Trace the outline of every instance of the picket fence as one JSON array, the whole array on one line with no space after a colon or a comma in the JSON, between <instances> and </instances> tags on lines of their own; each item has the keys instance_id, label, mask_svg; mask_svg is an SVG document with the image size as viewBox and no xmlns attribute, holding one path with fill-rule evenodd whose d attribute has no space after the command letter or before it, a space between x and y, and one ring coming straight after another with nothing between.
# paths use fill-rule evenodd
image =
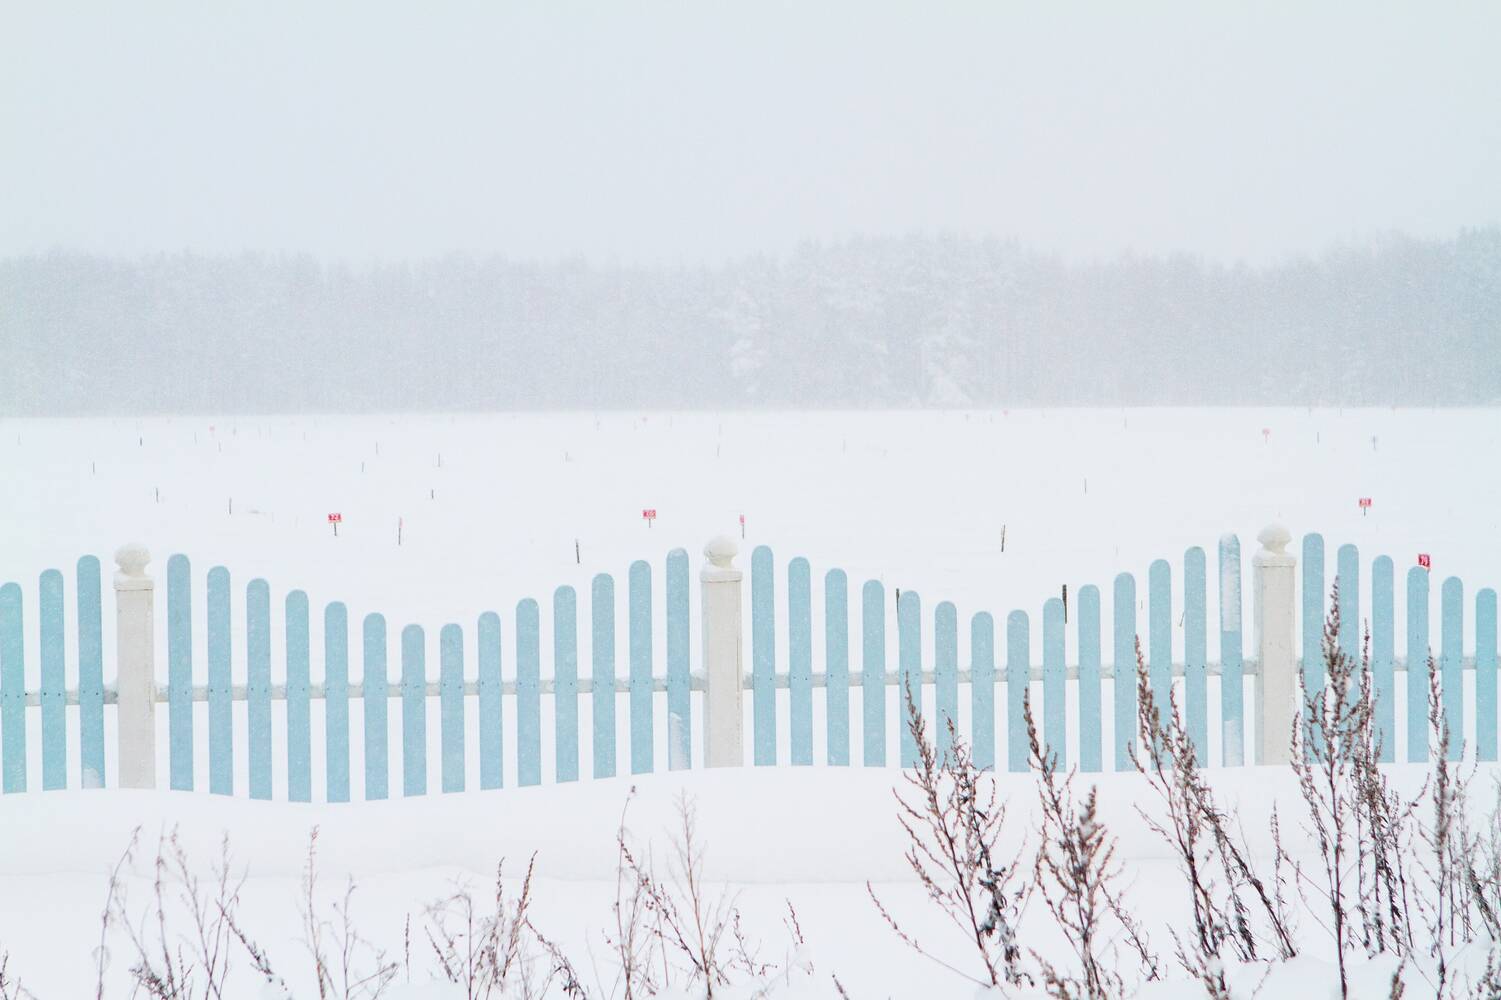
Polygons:
<instances>
[{"instance_id":1,"label":"picket fence","mask_svg":"<svg viewBox=\"0 0 1501 1000\"><path fill-rule=\"evenodd\" d=\"M851 765L851 696L859 694L861 765L889 765L888 735L910 689L929 716L940 747L947 747L949 720L969 741L979 765L1021 771L1029 766L1022 700L1040 682L1039 730L1048 752L1086 772L1131 769L1136 730L1137 581L1127 572L1113 579L1108 665L1100 588L1082 586L1071 614L1058 597L1041 607L1041 664L1033 663L1028 613L1014 610L1005 619L1005 663L996 661L995 618L983 610L969 618L968 667L959 666L958 609L946 600L933 607L931 654L924 642L921 597L903 588L895 601L896 669L887 669L887 589L875 580L859 588L858 663L853 661L848 578L839 568L823 575L823 670L814 670L812 568L798 557L784 566L785 605L778 605L774 553L763 545L751 553L749 663L744 670L743 591L732 540L711 541L701 573L700 656L691 653L689 555L677 548L665 559L665 657L654 655L651 566L639 560L627 572L627 671L616 671L615 580L607 573L592 580L590 673L579 676L578 595L565 585L552 594L552 669L544 676L538 602L527 598L515 606L513 676L503 677L502 619L489 611L476 622L477 670L466 674L462 626L445 624L439 632L437 677L427 671L425 630L410 624L399 633L399 675L389 676L386 618L370 613L361 622L361 678L351 680L348 609L337 601L324 607L322 681L313 681L308 596L297 589L284 596L284 683L273 684L270 587L255 579L245 588L244 683L236 683L230 576L223 566L208 570L205 591L206 664L193 662L193 588L188 558L174 554L166 564L166 684L158 685L153 644L154 586L145 549L129 545L117 552L115 685L105 684L100 561L87 555L76 563L76 660L65 663L63 574L49 569L38 580L39 688L26 689L21 586L0 586L0 786L7 794L28 789L28 715L39 714L42 789L68 787L68 706L77 706L78 785L100 788L106 781L105 709L115 706L117 785L156 787L156 705L166 704L168 787L194 790L195 703L207 703L208 792L234 794L236 702L243 702L250 798L273 796L273 702L284 702L287 798L313 799L313 703L321 702L326 800L350 800L350 700L361 704L364 798L389 796L388 703L400 701L401 794L426 794L429 749L436 748L442 792L466 790L466 704L477 699L478 788L501 788L505 761L504 699L512 699L516 783L535 786L543 779L543 695L552 697L553 775L558 782L580 779L579 699L589 698L593 777L617 774L617 697L626 697L630 772L656 770L656 695L665 693L667 769L694 765L694 693L701 693L703 754L709 767L745 763L744 696L749 695L753 764L815 764L815 688L824 688L822 746L826 765ZM1183 556L1183 660L1174 663L1171 567L1161 559L1147 572L1144 654L1151 690L1162 705L1173 690L1202 765L1210 764L1210 678L1218 678L1220 764L1267 763L1286 762L1300 670L1309 690L1323 685L1322 637L1328 589L1322 536L1302 538L1300 587L1286 529L1271 526L1253 562L1254 656L1245 656L1240 541L1230 534L1218 542L1218 660L1209 659L1206 551L1194 546ZM1367 623L1376 725L1386 760L1396 759L1398 674L1405 671L1406 758L1428 759L1429 570L1413 566L1406 575L1405 657L1396 656L1394 562L1384 555L1371 562L1370 611L1362 615L1359 553L1344 544L1334 560L1345 650L1358 658ZM1496 594L1487 587L1475 595L1473 656L1465 657L1463 585L1452 576L1441 584L1438 667L1444 717L1457 735L1450 754L1497 758ZM917 749L906 726L898 726L897 763L913 764ZM1473 727L1464 728L1466 671L1473 671ZM778 656L778 607L786 607L786 659ZM438 700L438 739L427 734L429 699ZM1253 680L1253 717L1246 720L1246 680ZM960 688L968 685L968 712L960 713ZM1004 694L998 745L996 697ZM785 689L785 731L777 709ZM1070 725L1078 759L1069 760Z\"/></svg>"}]
</instances>

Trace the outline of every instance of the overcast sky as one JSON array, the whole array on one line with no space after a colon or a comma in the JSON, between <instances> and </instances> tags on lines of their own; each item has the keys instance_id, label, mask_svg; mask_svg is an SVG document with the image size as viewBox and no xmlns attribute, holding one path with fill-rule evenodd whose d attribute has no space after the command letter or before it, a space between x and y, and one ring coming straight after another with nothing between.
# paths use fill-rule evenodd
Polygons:
<instances>
[{"instance_id":1,"label":"overcast sky","mask_svg":"<svg viewBox=\"0 0 1501 1000\"><path fill-rule=\"evenodd\" d=\"M62 247L110 252L292 250L357 261L466 251L602 260L708 262L753 251L783 252L803 239L945 230L1012 238L1073 257L1176 250L1255 263L1396 229L1429 236L1501 219L1501 3L1468 3L883 3L861 2L629 3L89 4L4 0L0 10L0 255Z\"/></svg>"}]
</instances>

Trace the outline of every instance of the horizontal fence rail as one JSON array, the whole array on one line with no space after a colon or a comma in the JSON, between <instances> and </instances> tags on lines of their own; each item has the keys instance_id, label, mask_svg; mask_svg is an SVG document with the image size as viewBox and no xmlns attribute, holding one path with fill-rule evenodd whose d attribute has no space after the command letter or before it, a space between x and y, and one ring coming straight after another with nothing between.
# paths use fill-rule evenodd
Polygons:
<instances>
[{"instance_id":1,"label":"horizontal fence rail","mask_svg":"<svg viewBox=\"0 0 1501 1000\"><path fill-rule=\"evenodd\" d=\"M327 801L347 801L361 777L365 798L427 794L430 770L442 792L540 783L546 766L557 782L704 765L913 765L917 746L903 721L908 693L942 752L958 733L982 767L1025 770L1030 762L1022 710L1030 698L1044 752L1085 772L1135 769L1138 646L1154 701L1176 704L1200 764L1284 763L1300 694L1324 685L1324 627L1336 593L1341 651L1360 661L1367 633L1374 722L1385 761L1429 759L1429 666L1437 672L1442 720L1457 734L1450 757L1498 758L1496 591L1481 588L1469 604L1458 578L1439 581L1437 622L1430 621L1433 584L1425 567L1411 567L1400 584L1390 557L1373 559L1363 588L1358 551L1342 545L1328 567L1321 535L1305 535L1294 556L1285 529L1264 530L1250 576L1261 627L1245 628L1241 552L1234 534L1220 539L1213 567L1202 547L1183 553L1176 608L1172 565L1157 559L1141 582L1129 573L1046 600L1040 614L975 612L965 621L947 600L925 608L918 591L850 581L841 569L815 576L801 556L778 568L770 547L753 549L747 589L730 539L710 542L700 577L699 645L693 644L688 554L679 548L666 555L659 607L648 562L631 563L618 599L615 577L598 573L589 586L585 621L572 586L552 592L550 637L543 635L539 602L520 600L508 622L488 611L468 630L451 622L430 634L415 623L397 629L378 613L353 621L342 602L323 607L320 648L313 649L310 600L298 589L280 598L280 626L273 635L270 585L256 578L242 589L243 629L231 628L234 594L228 568L213 566L196 594L189 559L175 554L166 564L165 671L157 673L154 585L144 548L129 545L117 552L115 683L105 685L100 561L87 555L75 565L72 658L64 631L65 578L57 569L42 573L37 588L37 686L26 686L23 592L16 582L0 586L0 790L19 793L29 787L29 754L40 752L40 788L84 787L104 786L109 756L119 786L157 786L157 705L165 706L166 784L194 791L205 755L208 791L269 799L276 777L293 801L309 801L317 759ZM112 707L117 746L105 754L105 706ZM1405 611L1403 635L1395 631L1399 595ZM580 629L589 643L581 664Z\"/></svg>"}]
</instances>

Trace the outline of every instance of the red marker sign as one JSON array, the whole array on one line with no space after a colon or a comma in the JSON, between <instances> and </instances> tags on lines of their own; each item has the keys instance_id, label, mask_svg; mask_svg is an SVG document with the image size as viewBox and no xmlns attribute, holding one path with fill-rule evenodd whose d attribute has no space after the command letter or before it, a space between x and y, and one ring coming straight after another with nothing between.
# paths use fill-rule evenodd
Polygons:
<instances>
[{"instance_id":1,"label":"red marker sign","mask_svg":"<svg viewBox=\"0 0 1501 1000\"><path fill-rule=\"evenodd\" d=\"M652 522L657 518L657 512L655 508L647 508L642 510L642 518L647 521L649 528Z\"/></svg>"},{"instance_id":2,"label":"red marker sign","mask_svg":"<svg viewBox=\"0 0 1501 1000\"><path fill-rule=\"evenodd\" d=\"M1271 428L1267 428L1263 427L1261 431L1264 441L1268 441L1271 432Z\"/></svg>"},{"instance_id":3,"label":"red marker sign","mask_svg":"<svg viewBox=\"0 0 1501 1000\"><path fill-rule=\"evenodd\" d=\"M1431 554L1423 553L1418 554L1418 565L1423 568L1431 570Z\"/></svg>"},{"instance_id":4,"label":"red marker sign","mask_svg":"<svg viewBox=\"0 0 1501 1000\"><path fill-rule=\"evenodd\" d=\"M1358 502L1360 507L1364 509L1372 507L1372 499L1368 497L1361 497Z\"/></svg>"},{"instance_id":5,"label":"red marker sign","mask_svg":"<svg viewBox=\"0 0 1501 1000\"><path fill-rule=\"evenodd\" d=\"M739 522L743 540L745 537L745 532L746 518L743 513L739 515Z\"/></svg>"},{"instance_id":6,"label":"red marker sign","mask_svg":"<svg viewBox=\"0 0 1501 1000\"><path fill-rule=\"evenodd\" d=\"M334 512L327 515L328 523L332 524L334 537L337 537L339 523L342 521L342 513Z\"/></svg>"}]
</instances>

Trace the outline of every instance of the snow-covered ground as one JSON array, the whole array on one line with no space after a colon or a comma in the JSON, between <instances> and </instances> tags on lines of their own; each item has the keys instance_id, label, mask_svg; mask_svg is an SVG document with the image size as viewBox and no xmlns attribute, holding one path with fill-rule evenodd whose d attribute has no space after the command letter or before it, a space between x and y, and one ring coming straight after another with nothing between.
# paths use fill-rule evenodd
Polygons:
<instances>
[{"instance_id":1,"label":"snow-covered ground","mask_svg":"<svg viewBox=\"0 0 1501 1000\"><path fill-rule=\"evenodd\" d=\"M703 542L746 521L746 542L847 572L957 603L961 612L1036 610L1063 585L1100 584L1162 556L1172 561L1177 590L1183 549L1236 531L1248 556L1268 520L1361 545L1363 562L1384 551L1405 567L1427 551L1437 576L1460 575L1470 593L1501 578L1500 411L1065 410L996 412L169 418L150 420L0 421L0 576L26 588L28 650L35 650L35 575L52 566L70 572L79 554L109 555L127 540L147 544L159 579L172 552L191 556L196 587L211 564L230 567L237 594L253 575L271 581L274 609L289 588L307 589L316 612L325 601L345 600L353 621L370 610L435 629L534 596L547 606L553 588L650 559L659 591L664 552L682 545L697 565ZM244 892L246 921L275 956L299 963L297 889L309 828L318 825L326 890L354 875L360 930L399 952L403 921L464 876L483 894L495 861L539 854L535 918L587 974L595 960L608 987L601 936L615 895L613 833L632 782L641 790L628 824L661 855L677 791L696 795L711 877L732 884L766 959L780 962L790 947L780 921L786 898L796 904L817 973L799 995L829 996L834 972L856 998L972 995L964 980L901 948L868 901L866 878L911 927L941 948L950 935L907 872L890 796L892 770L775 769L654 776L331 807L105 791L31 794L0 799L0 940L26 984L43 998L88 995L107 873L137 825L151 844L160 830L179 823L192 855L207 866L224 831L251 875ZM1106 818L1121 837L1133 902L1168 953L1167 926L1184 918L1169 858L1131 807L1143 790L1135 777L1103 776ZM1288 774L1251 770L1216 774L1258 845L1269 801L1294 793ZM1319 948L1264 986L1262 996L1327 997L1327 972ZM1026 777L1001 777L1020 832L1036 795ZM1056 951L1062 945L1041 911L1028 914L1025 943ZM144 860L129 896L140 909L149 891ZM111 975L123 975L128 959L119 940L111 948ZM1147 995L1170 998L1203 994L1172 986ZM344 516L336 539L325 519L335 510ZM1489 769L1476 782L1491 800ZM106 595L106 650L113 648Z\"/></svg>"}]
</instances>

